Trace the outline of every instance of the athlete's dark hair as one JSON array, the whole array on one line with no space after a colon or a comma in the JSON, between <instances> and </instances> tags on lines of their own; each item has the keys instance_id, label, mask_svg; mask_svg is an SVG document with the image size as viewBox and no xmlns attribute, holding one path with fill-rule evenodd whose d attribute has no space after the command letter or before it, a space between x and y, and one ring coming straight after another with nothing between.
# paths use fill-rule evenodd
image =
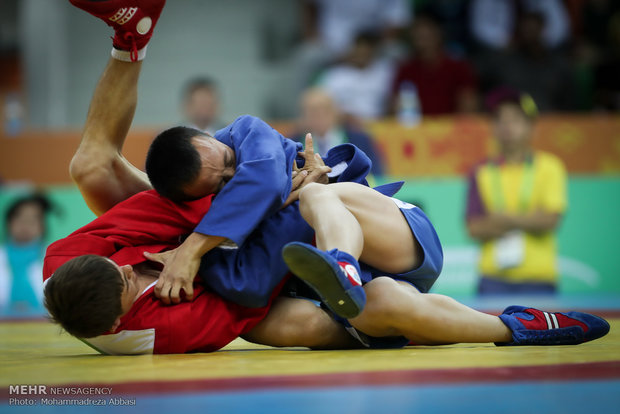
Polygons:
<instances>
[{"instance_id":1,"label":"athlete's dark hair","mask_svg":"<svg viewBox=\"0 0 620 414\"><path fill-rule=\"evenodd\" d=\"M191 198L184 193L183 188L199 176L201 165L201 160L198 152L191 143L191 139L196 136L208 136L197 129L185 127L175 127L164 131L157 136L150 146L146 160L146 172L152 185L159 194L174 201L179 202L191 200Z\"/></svg>"},{"instance_id":2,"label":"athlete's dark hair","mask_svg":"<svg viewBox=\"0 0 620 414\"><path fill-rule=\"evenodd\" d=\"M100 335L110 330L114 324L115 320L122 314L121 295L125 287L123 278L117 267L104 257L95 255L84 255L73 259L60 266L46 284L44 291L45 305L50 314L52 321L59 324L70 334L80 338L88 338Z\"/></svg>"}]
</instances>

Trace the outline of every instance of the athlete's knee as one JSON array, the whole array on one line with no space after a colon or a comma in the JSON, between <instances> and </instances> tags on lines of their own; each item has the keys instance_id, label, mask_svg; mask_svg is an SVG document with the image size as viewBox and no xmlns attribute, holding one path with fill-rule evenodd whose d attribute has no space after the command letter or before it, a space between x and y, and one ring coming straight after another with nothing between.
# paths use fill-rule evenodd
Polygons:
<instances>
[{"instance_id":1,"label":"athlete's knee","mask_svg":"<svg viewBox=\"0 0 620 414\"><path fill-rule=\"evenodd\" d=\"M300 204L311 203L315 198L319 197L323 197L331 193L329 187L323 184L315 183L309 183L304 186L301 190L299 194Z\"/></svg>"},{"instance_id":2,"label":"athlete's knee","mask_svg":"<svg viewBox=\"0 0 620 414\"><path fill-rule=\"evenodd\" d=\"M365 289L367 297L367 310L376 315L381 315L382 318L390 318L399 311L398 304L400 302L399 297L402 294L400 285L393 279L388 277L381 277L374 279L365 285Z\"/></svg>"},{"instance_id":3,"label":"athlete's knee","mask_svg":"<svg viewBox=\"0 0 620 414\"><path fill-rule=\"evenodd\" d=\"M426 295L421 293L412 286L388 277L378 277L365 285L365 289L367 297L367 303L366 308L370 311L380 316L382 319L396 323L402 320L420 317L424 317L424 304L427 300Z\"/></svg>"},{"instance_id":4,"label":"athlete's knee","mask_svg":"<svg viewBox=\"0 0 620 414\"><path fill-rule=\"evenodd\" d=\"M310 183L303 187L299 194L299 206L301 215L307 220L311 220L314 211L320 206L324 206L327 200L332 196L332 192L327 185L315 183Z\"/></svg>"},{"instance_id":5,"label":"athlete's knee","mask_svg":"<svg viewBox=\"0 0 620 414\"><path fill-rule=\"evenodd\" d=\"M387 277L379 277L364 285L367 298L366 305L362 313L357 317L350 321L353 326L362 331L370 335L377 336L389 336L398 335L398 327L399 315L404 311L399 304L403 302L399 297L402 293L399 288L398 283L392 279Z\"/></svg>"},{"instance_id":6,"label":"athlete's knee","mask_svg":"<svg viewBox=\"0 0 620 414\"><path fill-rule=\"evenodd\" d=\"M376 215L378 211L383 211L384 209L380 207L384 201L385 196L380 193L361 184L346 182L329 185L332 196L337 198L357 219L361 221L372 220Z\"/></svg>"}]
</instances>

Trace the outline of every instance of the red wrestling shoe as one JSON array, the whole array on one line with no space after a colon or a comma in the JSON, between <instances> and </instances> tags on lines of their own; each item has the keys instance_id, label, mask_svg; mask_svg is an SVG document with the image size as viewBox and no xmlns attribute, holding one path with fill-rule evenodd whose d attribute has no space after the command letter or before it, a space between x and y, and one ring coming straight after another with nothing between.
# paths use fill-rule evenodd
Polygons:
<instances>
[{"instance_id":1,"label":"red wrestling shoe","mask_svg":"<svg viewBox=\"0 0 620 414\"><path fill-rule=\"evenodd\" d=\"M131 61L139 61L139 52L145 48L151 37L155 26L165 5L165 0L69 0L73 5L99 18L114 29L115 33L113 40L114 49L129 51Z\"/></svg>"},{"instance_id":2,"label":"red wrestling shoe","mask_svg":"<svg viewBox=\"0 0 620 414\"><path fill-rule=\"evenodd\" d=\"M499 317L512 332L513 341L506 343L495 343L499 346L522 345L572 345L597 339L607 334L611 328L608 322L597 316L581 312L552 313L519 306L509 306Z\"/></svg>"}]
</instances>

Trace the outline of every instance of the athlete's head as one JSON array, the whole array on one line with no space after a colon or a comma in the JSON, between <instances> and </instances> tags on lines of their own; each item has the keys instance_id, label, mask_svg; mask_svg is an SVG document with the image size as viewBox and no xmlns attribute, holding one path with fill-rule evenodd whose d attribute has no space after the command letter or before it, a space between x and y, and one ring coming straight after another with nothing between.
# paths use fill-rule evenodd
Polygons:
<instances>
[{"instance_id":1,"label":"athlete's head","mask_svg":"<svg viewBox=\"0 0 620 414\"><path fill-rule=\"evenodd\" d=\"M232 178L235 170L235 155L232 149L214 138L195 129L184 127L174 127L159 134L149 148L146 161L146 172L154 188L163 196L178 202L196 199L219 192L224 185Z\"/></svg>"},{"instance_id":2,"label":"athlete's head","mask_svg":"<svg viewBox=\"0 0 620 414\"><path fill-rule=\"evenodd\" d=\"M60 266L46 284L44 291L45 305L49 312L53 321L59 324L68 332L76 337L87 338L97 336L115 329L120 322L120 317L130 309L134 300L138 294L137 278L131 266L119 266L105 257L94 255L85 255L73 259Z\"/></svg>"}]
</instances>

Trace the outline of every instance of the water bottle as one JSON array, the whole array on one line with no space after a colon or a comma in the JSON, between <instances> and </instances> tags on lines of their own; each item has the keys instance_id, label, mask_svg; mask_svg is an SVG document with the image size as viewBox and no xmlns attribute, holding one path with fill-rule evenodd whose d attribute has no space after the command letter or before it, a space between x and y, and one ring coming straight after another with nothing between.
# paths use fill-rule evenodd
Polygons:
<instances>
[{"instance_id":1,"label":"water bottle","mask_svg":"<svg viewBox=\"0 0 620 414\"><path fill-rule=\"evenodd\" d=\"M23 109L21 104L16 94L7 94L4 105L5 120L4 131L7 136L16 136L21 132L22 128Z\"/></svg>"},{"instance_id":2,"label":"water bottle","mask_svg":"<svg viewBox=\"0 0 620 414\"><path fill-rule=\"evenodd\" d=\"M401 125L408 127L414 127L419 124L421 120L420 105L416 85L410 81L403 81L400 85L398 99L398 119Z\"/></svg>"}]
</instances>

